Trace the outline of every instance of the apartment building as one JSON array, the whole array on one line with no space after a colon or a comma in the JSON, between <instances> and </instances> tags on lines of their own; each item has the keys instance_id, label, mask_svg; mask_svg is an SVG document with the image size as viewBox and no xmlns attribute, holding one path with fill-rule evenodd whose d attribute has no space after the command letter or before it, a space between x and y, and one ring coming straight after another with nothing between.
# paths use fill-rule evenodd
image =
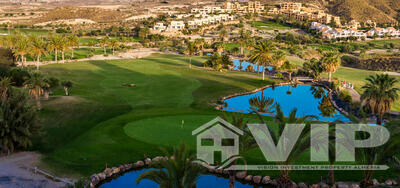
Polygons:
<instances>
[{"instance_id":1,"label":"apartment building","mask_svg":"<svg viewBox=\"0 0 400 188\"><path fill-rule=\"evenodd\" d=\"M370 37L376 36L380 37L384 37L385 35L393 37L400 37L400 30L396 30L396 29L392 27L384 28L376 27L367 32L367 36Z\"/></svg>"},{"instance_id":2,"label":"apartment building","mask_svg":"<svg viewBox=\"0 0 400 188\"><path fill-rule=\"evenodd\" d=\"M241 3L239 2L225 2L223 7L225 8L223 9L230 10L231 12L244 13L260 13L264 12L265 8L264 5L260 4L262 3L258 1L248 1L246 2Z\"/></svg>"},{"instance_id":3,"label":"apartment building","mask_svg":"<svg viewBox=\"0 0 400 188\"><path fill-rule=\"evenodd\" d=\"M316 22L312 22L310 29L318 30L317 31L321 34L323 38L332 39L342 38L355 37L360 38L365 37L366 39L367 35L367 34L357 30L357 29L354 28L350 29L346 29L336 28L334 29L329 26Z\"/></svg>"},{"instance_id":4,"label":"apartment building","mask_svg":"<svg viewBox=\"0 0 400 188\"><path fill-rule=\"evenodd\" d=\"M302 4L301 3L287 2L283 2L285 3L281 3L280 6L280 10L283 11L288 11L290 10L295 11L299 11L300 13L302 6Z\"/></svg>"},{"instance_id":5,"label":"apartment building","mask_svg":"<svg viewBox=\"0 0 400 188\"><path fill-rule=\"evenodd\" d=\"M165 23L159 22L158 23L157 22L153 28L153 30L161 32L165 31L167 28L168 27L163 24Z\"/></svg>"},{"instance_id":6,"label":"apartment building","mask_svg":"<svg viewBox=\"0 0 400 188\"><path fill-rule=\"evenodd\" d=\"M231 21L232 21L236 18L233 16L231 16L227 14L220 14L218 15L203 15L203 17L202 18L198 18L191 20L187 22L189 28L195 28L204 25L213 24L217 24L222 22Z\"/></svg>"}]
</instances>

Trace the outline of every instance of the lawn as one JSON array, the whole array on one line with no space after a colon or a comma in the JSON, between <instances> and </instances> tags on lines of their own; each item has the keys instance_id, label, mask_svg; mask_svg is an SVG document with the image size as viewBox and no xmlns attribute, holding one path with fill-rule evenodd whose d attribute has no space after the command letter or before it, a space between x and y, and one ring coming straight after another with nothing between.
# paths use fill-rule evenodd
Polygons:
<instances>
[{"instance_id":1,"label":"lawn","mask_svg":"<svg viewBox=\"0 0 400 188\"><path fill-rule=\"evenodd\" d=\"M290 25L282 24L270 21L257 21L253 22L251 21L247 23L254 27L258 28L256 29L267 30L282 30L291 29Z\"/></svg>"},{"instance_id":2,"label":"lawn","mask_svg":"<svg viewBox=\"0 0 400 188\"><path fill-rule=\"evenodd\" d=\"M42 165L51 168L53 172L59 175L65 174L72 175L86 176L103 170L106 165L114 166L135 161L141 159L145 156L154 157L161 154L160 147L164 147L169 150L178 143L184 141L194 150L194 137L190 135L193 130L222 113L214 109L215 102L221 97L234 93L252 90L273 82L272 80L262 81L258 75L241 72L221 72L211 71L200 68L201 64L206 59L199 57L193 57L195 67L189 70L187 57L182 56L156 54L143 59L129 60L78 62L73 63L48 65L41 68L44 73L65 80L73 81L74 85L70 92L73 96L61 97L63 92L61 88L57 89L53 98L43 104L44 108L41 113L40 121L44 126L45 133L35 140L35 149L43 154ZM295 181L318 182L322 176L326 177L327 171L309 171L305 172L293 172L292 177ZM254 149L245 155L249 164L261 164L265 161L259 149ZM336 177L342 181L360 179L361 172L345 172L336 173ZM309 154L305 153L300 158L298 163L304 162L309 163ZM382 172L375 175L379 180L387 177L392 174ZM265 175L277 176L277 171L256 172ZM121 85L134 83L137 87L126 87ZM252 122L257 122L253 116L249 116ZM269 125L274 127L274 122L268 121Z\"/></svg>"},{"instance_id":3,"label":"lawn","mask_svg":"<svg viewBox=\"0 0 400 188\"><path fill-rule=\"evenodd\" d=\"M17 32L28 34L37 34L42 35L46 34L50 32L49 30L44 30L32 29L19 28L15 29L10 29L10 33ZM7 28L0 28L0 33L7 33L9 32Z\"/></svg>"}]
</instances>

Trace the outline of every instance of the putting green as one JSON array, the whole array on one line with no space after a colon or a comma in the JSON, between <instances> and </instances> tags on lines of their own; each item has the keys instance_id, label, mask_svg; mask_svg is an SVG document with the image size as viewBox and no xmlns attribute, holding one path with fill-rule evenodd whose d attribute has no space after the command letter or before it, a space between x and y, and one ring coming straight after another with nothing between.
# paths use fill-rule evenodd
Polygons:
<instances>
[{"instance_id":1,"label":"putting green","mask_svg":"<svg viewBox=\"0 0 400 188\"><path fill-rule=\"evenodd\" d=\"M215 115L181 115L177 116L167 116L145 119L129 123L124 127L124 132L129 136L137 140L151 144L166 146L174 146L180 143L180 142L184 142L191 146L195 146L196 142L195 136L192 136L192 131L216 117ZM182 121L184 122L182 127Z\"/></svg>"}]
</instances>

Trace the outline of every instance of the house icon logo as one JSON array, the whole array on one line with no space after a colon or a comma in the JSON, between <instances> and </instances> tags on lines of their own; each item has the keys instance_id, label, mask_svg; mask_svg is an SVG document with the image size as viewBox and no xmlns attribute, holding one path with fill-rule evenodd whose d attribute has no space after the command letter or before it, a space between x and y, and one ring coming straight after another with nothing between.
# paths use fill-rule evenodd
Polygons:
<instances>
[{"instance_id":1,"label":"house icon logo","mask_svg":"<svg viewBox=\"0 0 400 188\"><path fill-rule=\"evenodd\" d=\"M224 168L240 157L239 154L239 136L243 135L243 131L234 126L221 118L218 117L203 125L192 132L192 135L196 135L197 149L197 159L206 163ZM220 162L217 160L220 159Z\"/></svg>"}]
</instances>

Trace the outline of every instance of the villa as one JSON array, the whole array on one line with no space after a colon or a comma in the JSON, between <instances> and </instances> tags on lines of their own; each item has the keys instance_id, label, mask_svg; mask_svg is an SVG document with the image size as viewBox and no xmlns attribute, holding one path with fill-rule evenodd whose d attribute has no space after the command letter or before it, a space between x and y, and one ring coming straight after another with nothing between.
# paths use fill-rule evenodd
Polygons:
<instances>
[{"instance_id":1,"label":"villa","mask_svg":"<svg viewBox=\"0 0 400 188\"><path fill-rule=\"evenodd\" d=\"M363 38L363 37L366 38L367 36L367 34L357 30L358 29L353 28L349 29L345 29L337 28L334 29L329 26L316 22L312 22L310 29L316 30L320 33L321 33L323 38L331 39L342 38L352 37Z\"/></svg>"},{"instance_id":2,"label":"villa","mask_svg":"<svg viewBox=\"0 0 400 188\"><path fill-rule=\"evenodd\" d=\"M224 9L229 10L232 12L243 13L260 13L264 12L265 8L259 1L249 1L242 4L238 2L225 2L224 5Z\"/></svg>"},{"instance_id":3,"label":"villa","mask_svg":"<svg viewBox=\"0 0 400 188\"><path fill-rule=\"evenodd\" d=\"M395 37L400 37L400 30L396 30L396 29L392 27L384 28L376 27L367 32L367 36L370 37L376 36L380 37L384 37L385 35Z\"/></svg>"}]
</instances>

